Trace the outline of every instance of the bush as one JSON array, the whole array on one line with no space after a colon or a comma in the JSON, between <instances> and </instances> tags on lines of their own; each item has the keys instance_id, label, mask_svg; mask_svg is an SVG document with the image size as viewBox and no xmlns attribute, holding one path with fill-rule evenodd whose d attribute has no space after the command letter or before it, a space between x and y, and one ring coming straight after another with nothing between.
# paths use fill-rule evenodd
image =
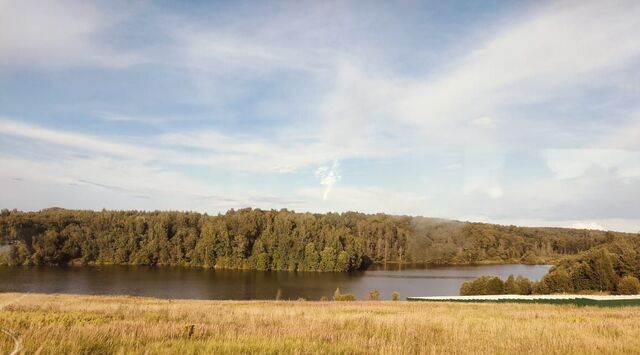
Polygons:
<instances>
[{"instance_id":1,"label":"bush","mask_svg":"<svg viewBox=\"0 0 640 355\"><path fill-rule=\"evenodd\" d=\"M487 282L485 294L490 295L497 295L504 294L505 288L504 282L499 278L499 277L495 276L490 278Z\"/></svg>"},{"instance_id":2,"label":"bush","mask_svg":"<svg viewBox=\"0 0 640 355\"><path fill-rule=\"evenodd\" d=\"M566 270L562 269L556 269L551 271L544 276L540 282L539 288L541 292L539 293L569 293L573 291L573 286L572 281L569 274Z\"/></svg>"},{"instance_id":3,"label":"bush","mask_svg":"<svg viewBox=\"0 0 640 355\"><path fill-rule=\"evenodd\" d=\"M505 293L508 294L520 294L521 292L518 283L517 283L515 278L513 275L509 275L505 283Z\"/></svg>"},{"instance_id":4,"label":"bush","mask_svg":"<svg viewBox=\"0 0 640 355\"><path fill-rule=\"evenodd\" d=\"M515 281L517 289L518 289L518 294L523 295L529 295L533 293L533 282L527 278L526 277L518 276Z\"/></svg>"},{"instance_id":5,"label":"bush","mask_svg":"<svg viewBox=\"0 0 640 355\"><path fill-rule=\"evenodd\" d=\"M635 295L640 293L640 280L633 276L628 275L621 278L617 286L617 290L619 294L626 295Z\"/></svg>"},{"instance_id":6,"label":"bush","mask_svg":"<svg viewBox=\"0 0 640 355\"><path fill-rule=\"evenodd\" d=\"M550 292L546 284L541 281L540 281L533 283L532 293L535 294L549 294Z\"/></svg>"},{"instance_id":7,"label":"bush","mask_svg":"<svg viewBox=\"0 0 640 355\"><path fill-rule=\"evenodd\" d=\"M337 301L355 301L356 299L355 295L351 294L347 293L349 294L342 294Z\"/></svg>"},{"instance_id":8,"label":"bush","mask_svg":"<svg viewBox=\"0 0 640 355\"><path fill-rule=\"evenodd\" d=\"M334 293L334 301L355 301L356 299L354 295L352 294L342 294L339 288L338 287Z\"/></svg>"},{"instance_id":9,"label":"bush","mask_svg":"<svg viewBox=\"0 0 640 355\"><path fill-rule=\"evenodd\" d=\"M562 266L564 269L569 271L571 281L574 291L581 291L585 290L594 291L614 291L619 281L619 276L615 271L623 265L617 265L619 260L624 260L623 256L619 254L614 255L604 248L590 250L572 259L566 260ZM636 267L631 267L632 271Z\"/></svg>"},{"instance_id":10,"label":"bush","mask_svg":"<svg viewBox=\"0 0 640 355\"><path fill-rule=\"evenodd\" d=\"M368 300L376 301L380 300L380 293L377 289L369 292L368 296Z\"/></svg>"},{"instance_id":11,"label":"bush","mask_svg":"<svg viewBox=\"0 0 640 355\"><path fill-rule=\"evenodd\" d=\"M324 301L322 302L327 301L328 301L328 298L324 296L323 295L320 299L320 301Z\"/></svg>"},{"instance_id":12,"label":"bush","mask_svg":"<svg viewBox=\"0 0 640 355\"><path fill-rule=\"evenodd\" d=\"M463 282L460 289L460 295L480 295L484 294L486 287L486 283L489 277L487 276L481 276L481 277L468 281Z\"/></svg>"},{"instance_id":13,"label":"bush","mask_svg":"<svg viewBox=\"0 0 640 355\"><path fill-rule=\"evenodd\" d=\"M489 295L504 294L504 283L499 277L495 276L482 276L473 280L464 282L461 287L460 291L460 295Z\"/></svg>"},{"instance_id":14,"label":"bush","mask_svg":"<svg viewBox=\"0 0 640 355\"><path fill-rule=\"evenodd\" d=\"M399 301L400 299L400 294L396 291L395 290L392 294L392 300L395 301Z\"/></svg>"}]
</instances>

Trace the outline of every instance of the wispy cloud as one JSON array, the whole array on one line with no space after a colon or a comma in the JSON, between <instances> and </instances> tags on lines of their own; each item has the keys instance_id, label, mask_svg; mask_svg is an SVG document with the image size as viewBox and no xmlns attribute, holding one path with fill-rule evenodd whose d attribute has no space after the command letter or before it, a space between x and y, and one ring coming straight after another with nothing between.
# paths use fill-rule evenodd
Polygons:
<instances>
[{"instance_id":1,"label":"wispy cloud","mask_svg":"<svg viewBox=\"0 0 640 355\"><path fill-rule=\"evenodd\" d=\"M107 13L107 7L100 8L97 2L67 1L28 1L0 1L0 65L26 67L30 66L55 68L82 65L119 68L142 62L142 56L132 51L126 51L106 44L101 41L103 35L109 28L117 17L115 13Z\"/></svg>"},{"instance_id":2,"label":"wispy cloud","mask_svg":"<svg viewBox=\"0 0 640 355\"><path fill-rule=\"evenodd\" d=\"M15 136L36 140L79 149L83 151L88 151L124 157L123 156L140 159L149 159L152 154L150 150L136 145L111 141L107 139L86 134L63 131L45 128L40 126L0 117L0 134Z\"/></svg>"},{"instance_id":3,"label":"wispy cloud","mask_svg":"<svg viewBox=\"0 0 640 355\"><path fill-rule=\"evenodd\" d=\"M340 166L338 161L334 160L333 164L330 166L325 166L319 167L316 171L316 177L320 180L320 185L325 186L325 189L321 199L326 200L329 194L333 187L341 178Z\"/></svg>"},{"instance_id":4,"label":"wispy cloud","mask_svg":"<svg viewBox=\"0 0 640 355\"><path fill-rule=\"evenodd\" d=\"M580 229L601 230L606 230L602 226L597 223L593 222L577 222L572 224L568 227L573 228Z\"/></svg>"}]
</instances>

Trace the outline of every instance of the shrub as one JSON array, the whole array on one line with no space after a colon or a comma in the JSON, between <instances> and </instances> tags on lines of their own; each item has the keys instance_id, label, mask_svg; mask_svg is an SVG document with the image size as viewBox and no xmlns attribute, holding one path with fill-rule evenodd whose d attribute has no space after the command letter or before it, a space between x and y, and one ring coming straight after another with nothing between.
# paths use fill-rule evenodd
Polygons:
<instances>
[{"instance_id":1,"label":"shrub","mask_svg":"<svg viewBox=\"0 0 640 355\"><path fill-rule=\"evenodd\" d=\"M336 300L338 301L355 301L356 299L355 295L351 294L347 293L349 294L342 294L339 299Z\"/></svg>"},{"instance_id":2,"label":"shrub","mask_svg":"<svg viewBox=\"0 0 640 355\"><path fill-rule=\"evenodd\" d=\"M499 277L495 276L482 276L473 280L464 282L461 287L460 291L460 295L487 295L504 294L504 283Z\"/></svg>"},{"instance_id":3,"label":"shrub","mask_svg":"<svg viewBox=\"0 0 640 355\"><path fill-rule=\"evenodd\" d=\"M324 296L323 295L320 299L320 301L324 301L322 302L327 301L328 301L328 298Z\"/></svg>"},{"instance_id":4,"label":"shrub","mask_svg":"<svg viewBox=\"0 0 640 355\"><path fill-rule=\"evenodd\" d=\"M505 287L504 283L499 277L495 276L490 278L487 282L486 287L485 294L490 295L495 295L504 294Z\"/></svg>"},{"instance_id":5,"label":"shrub","mask_svg":"<svg viewBox=\"0 0 640 355\"><path fill-rule=\"evenodd\" d=\"M563 269L556 269L551 271L544 276L540 282L541 286L541 291L545 291L542 293L568 293L573 291L573 286L572 281L567 271Z\"/></svg>"},{"instance_id":6,"label":"shrub","mask_svg":"<svg viewBox=\"0 0 640 355\"><path fill-rule=\"evenodd\" d=\"M640 293L640 280L633 276L628 275L621 278L617 286L617 290L619 294L626 295L635 295Z\"/></svg>"},{"instance_id":7,"label":"shrub","mask_svg":"<svg viewBox=\"0 0 640 355\"><path fill-rule=\"evenodd\" d=\"M399 301L400 299L400 294L396 291L395 290L392 294L392 300L395 301Z\"/></svg>"},{"instance_id":8,"label":"shrub","mask_svg":"<svg viewBox=\"0 0 640 355\"><path fill-rule=\"evenodd\" d=\"M369 292L368 296L368 300L376 301L380 300L380 293L377 289Z\"/></svg>"},{"instance_id":9,"label":"shrub","mask_svg":"<svg viewBox=\"0 0 640 355\"><path fill-rule=\"evenodd\" d=\"M489 276L481 276L481 277L468 281L463 282L460 289L460 295L483 295L485 291L486 287L486 283Z\"/></svg>"},{"instance_id":10,"label":"shrub","mask_svg":"<svg viewBox=\"0 0 640 355\"><path fill-rule=\"evenodd\" d=\"M516 282L516 286L518 290L518 294L525 295L529 295L533 293L533 282L527 278L526 277L518 276L515 281Z\"/></svg>"},{"instance_id":11,"label":"shrub","mask_svg":"<svg viewBox=\"0 0 640 355\"><path fill-rule=\"evenodd\" d=\"M342 295L340 290L338 287L334 292L333 300L337 301L338 300L339 300Z\"/></svg>"},{"instance_id":12,"label":"shrub","mask_svg":"<svg viewBox=\"0 0 640 355\"><path fill-rule=\"evenodd\" d=\"M505 293L508 294L520 294L521 292L518 283L517 283L515 278L513 275L509 275L505 283Z\"/></svg>"},{"instance_id":13,"label":"shrub","mask_svg":"<svg viewBox=\"0 0 640 355\"><path fill-rule=\"evenodd\" d=\"M533 284L532 293L535 294L548 294L550 293L549 289L545 283L541 281L536 282Z\"/></svg>"},{"instance_id":14,"label":"shrub","mask_svg":"<svg viewBox=\"0 0 640 355\"><path fill-rule=\"evenodd\" d=\"M339 288L338 287L334 293L334 301L355 301L356 297L352 294L342 294Z\"/></svg>"}]
</instances>

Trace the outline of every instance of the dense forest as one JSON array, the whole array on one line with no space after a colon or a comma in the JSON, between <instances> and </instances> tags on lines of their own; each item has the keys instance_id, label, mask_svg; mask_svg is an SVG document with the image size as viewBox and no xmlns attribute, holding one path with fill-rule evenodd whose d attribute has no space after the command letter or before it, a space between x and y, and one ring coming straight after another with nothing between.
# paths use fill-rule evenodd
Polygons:
<instances>
[{"instance_id":1,"label":"dense forest","mask_svg":"<svg viewBox=\"0 0 640 355\"><path fill-rule=\"evenodd\" d=\"M537 282L533 282L525 278L510 276L505 282L494 276L484 276L464 283L459 291L463 295L502 294L541 294L597 292L625 294L640 294L640 237L632 238L625 238L617 236L607 244L596 246L587 251L563 259L553 266L543 278Z\"/></svg>"},{"instance_id":2,"label":"dense forest","mask_svg":"<svg viewBox=\"0 0 640 355\"><path fill-rule=\"evenodd\" d=\"M529 228L454 221L430 218L379 214L369 215L355 212L318 214L294 212L287 210L240 209L213 216L190 212L86 211L52 208L36 212L26 212L3 210L0 214L0 263L15 265L110 264L155 265L175 265L243 269L312 271L350 271L365 268L372 263L426 263L430 264L533 263L555 262L565 257L635 236L630 234L557 228Z\"/></svg>"}]
</instances>

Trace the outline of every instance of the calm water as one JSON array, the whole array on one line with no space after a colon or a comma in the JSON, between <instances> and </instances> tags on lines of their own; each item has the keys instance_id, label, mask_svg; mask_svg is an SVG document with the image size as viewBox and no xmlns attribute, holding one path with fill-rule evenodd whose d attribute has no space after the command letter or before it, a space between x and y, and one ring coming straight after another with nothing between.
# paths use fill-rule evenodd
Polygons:
<instances>
[{"instance_id":1,"label":"calm water","mask_svg":"<svg viewBox=\"0 0 640 355\"><path fill-rule=\"evenodd\" d=\"M313 301L325 296L330 298L338 286L344 292L354 293L358 298L363 298L370 290L379 289L383 298L389 299L393 291L398 291L402 298L413 296L457 295L461 282L483 275L497 275L505 279L509 274L525 276L537 280L550 268L544 265L494 265L481 266L429 267L392 270L375 269L354 273L321 273L244 271L170 267L114 266L88 267L0 267L0 292L72 293L77 294L118 294L177 299L275 299L279 293L282 299L295 299L302 297Z\"/></svg>"}]
</instances>

